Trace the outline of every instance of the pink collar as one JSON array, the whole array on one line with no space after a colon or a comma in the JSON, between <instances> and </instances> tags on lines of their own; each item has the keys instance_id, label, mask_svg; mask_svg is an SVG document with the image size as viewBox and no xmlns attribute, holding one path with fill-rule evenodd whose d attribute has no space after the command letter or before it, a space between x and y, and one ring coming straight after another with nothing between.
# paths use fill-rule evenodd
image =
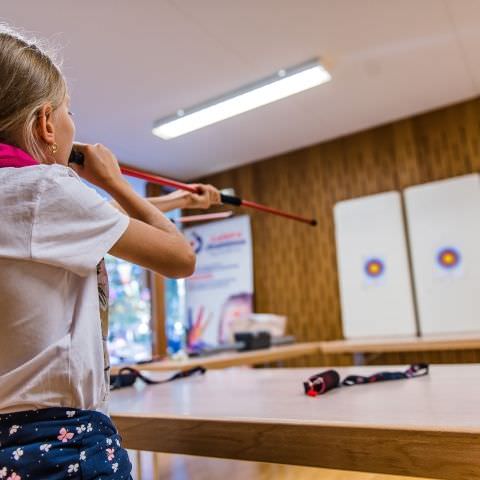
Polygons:
<instances>
[{"instance_id":1,"label":"pink collar","mask_svg":"<svg viewBox=\"0 0 480 480\"><path fill-rule=\"evenodd\" d=\"M40 165L37 161L24 151L21 149L4 143L0 143L0 168L5 167L11 167L18 168L27 166Z\"/></svg>"}]
</instances>

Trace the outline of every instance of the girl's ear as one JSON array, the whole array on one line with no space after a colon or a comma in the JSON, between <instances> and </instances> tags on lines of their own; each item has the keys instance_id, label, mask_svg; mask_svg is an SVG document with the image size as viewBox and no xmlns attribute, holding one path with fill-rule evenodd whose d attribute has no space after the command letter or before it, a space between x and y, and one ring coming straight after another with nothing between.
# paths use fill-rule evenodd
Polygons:
<instances>
[{"instance_id":1,"label":"girl's ear","mask_svg":"<svg viewBox=\"0 0 480 480\"><path fill-rule=\"evenodd\" d=\"M37 134L39 138L49 145L55 143L55 128L53 122L52 113L53 115L53 109L51 103L47 103L42 106L38 114L37 127Z\"/></svg>"}]
</instances>

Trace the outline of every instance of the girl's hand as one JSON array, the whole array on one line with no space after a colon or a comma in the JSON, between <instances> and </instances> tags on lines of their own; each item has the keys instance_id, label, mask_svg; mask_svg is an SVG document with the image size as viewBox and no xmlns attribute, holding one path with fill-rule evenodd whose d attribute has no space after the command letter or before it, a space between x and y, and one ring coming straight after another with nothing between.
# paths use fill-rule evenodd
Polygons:
<instances>
[{"instance_id":1,"label":"girl's hand","mask_svg":"<svg viewBox=\"0 0 480 480\"><path fill-rule=\"evenodd\" d=\"M219 190L211 185L197 184L191 184L190 186L197 189L199 193L192 193L184 191L176 191L171 194L172 198L175 197L181 198L183 202L182 208L187 209L207 209L214 205L221 205L221 198Z\"/></svg>"},{"instance_id":2,"label":"girl's hand","mask_svg":"<svg viewBox=\"0 0 480 480\"><path fill-rule=\"evenodd\" d=\"M100 144L91 145L86 144L74 143L74 149L83 153L85 161L83 166L72 163L68 165L82 178L108 192L117 188L125 184L125 181L122 175L118 161L113 153L107 148Z\"/></svg>"}]
</instances>

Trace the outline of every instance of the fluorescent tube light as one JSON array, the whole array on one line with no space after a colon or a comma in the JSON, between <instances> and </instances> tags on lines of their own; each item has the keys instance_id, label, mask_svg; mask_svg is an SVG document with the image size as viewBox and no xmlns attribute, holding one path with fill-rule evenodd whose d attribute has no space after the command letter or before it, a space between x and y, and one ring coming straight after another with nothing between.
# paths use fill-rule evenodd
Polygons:
<instances>
[{"instance_id":1,"label":"fluorescent tube light","mask_svg":"<svg viewBox=\"0 0 480 480\"><path fill-rule=\"evenodd\" d=\"M177 114L156 122L153 129L153 134L165 140L171 139L240 114L330 81L331 76L318 61L312 61L296 67L280 71L276 74L246 87L242 89L188 110L180 110Z\"/></svg>"}]
</instances>

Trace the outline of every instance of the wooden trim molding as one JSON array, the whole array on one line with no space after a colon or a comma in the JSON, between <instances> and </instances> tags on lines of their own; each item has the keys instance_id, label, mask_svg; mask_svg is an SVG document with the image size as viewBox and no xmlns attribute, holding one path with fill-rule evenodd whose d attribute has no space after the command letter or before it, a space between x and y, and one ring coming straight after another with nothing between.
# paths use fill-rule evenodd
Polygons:
<instances>
[{"instance_id":1,"label":"wooden trim molding","mask_svg":"<svg viewBox=\"0 0 480 480\"><path fill-rule=\"evenodd\" d=\"M158 274L150 273L152 280L151 296L152 298L152 327L153 339L152 352L154 357L164 357L167 353L166 322L165 299L165 290L164 277Z\"/></svg>"}]
</instances>

